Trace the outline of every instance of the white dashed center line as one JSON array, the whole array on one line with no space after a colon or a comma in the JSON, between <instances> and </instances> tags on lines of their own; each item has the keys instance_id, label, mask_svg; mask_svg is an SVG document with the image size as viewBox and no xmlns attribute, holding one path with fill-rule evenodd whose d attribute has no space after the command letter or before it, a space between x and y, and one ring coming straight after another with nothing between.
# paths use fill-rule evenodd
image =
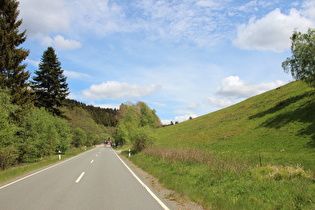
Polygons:
<instances>
[{"instance_id":1,"label":"white dashed center line","mask_svg":"<svg viewBox=\"0 0 315 210\"><path fill-rule=\"evenodd\" d=\"M81 174L75 182L77 183L80 182L81 178L84 176L85 172L82 172Z\"/></svg>"}]
</instances>

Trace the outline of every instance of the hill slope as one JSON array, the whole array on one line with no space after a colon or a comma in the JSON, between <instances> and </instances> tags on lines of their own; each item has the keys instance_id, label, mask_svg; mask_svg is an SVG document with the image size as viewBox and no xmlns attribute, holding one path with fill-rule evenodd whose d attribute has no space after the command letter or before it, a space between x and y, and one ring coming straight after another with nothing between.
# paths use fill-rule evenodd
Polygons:
<instances>
[{"instance_id":1,"label":"hill slope","mask_svg":"<svg viewBox=\"0 0 315 210\"><path fill-rule=\"evenodd\" d=\"M132 161L145 170L157 177L167 188L177 191L181 196L185 196L207 208L214 209L315 209L315 90L302 83L297 81L246 100L230 107L188 121L156 130L157 140L154 145L131 157Z\"/></svg>"},{"instance_id":2,"label":"hill slope","mask_svg":"<svg viewBox=\"0 0 315 210\"><path fill-rule=\"evenodd\" d=\"M259 155L262 156L262 161L269 164L294 165L299 164L308 169L315 169L315 89L310 88L303 83L297 81L254 97L248 99L235 105L176 125L163 128L157 130L158 138L157 146L167 147L193 147L209 151L217 156L224 156L237 157L249 162L258 163Z\"/></svg>"}]
</instances>

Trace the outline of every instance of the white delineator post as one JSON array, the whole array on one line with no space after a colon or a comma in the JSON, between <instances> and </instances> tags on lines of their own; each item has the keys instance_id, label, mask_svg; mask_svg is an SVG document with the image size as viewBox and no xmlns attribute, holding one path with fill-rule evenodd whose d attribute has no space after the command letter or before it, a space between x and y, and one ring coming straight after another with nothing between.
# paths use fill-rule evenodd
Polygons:
<instances>
[{"instance_id":1,"label":"white delineator post","mask_svg":"<svg viewBox=\"0 0 315 210\"><path fill-rule=\"evenodd\" d=\"M129 148L129 158L131 156L131 152Z\"/></svg>"},{"instance_id":2,"label":"white delineator post","mask_svg":"<svg viewBox=\"0 0 315 210\"><path fill-rule=\"evenodd\" d=\"M60 161L61 159L61 151L59 149L58 153L58 157Z\"/></svg>"}]
</instances>

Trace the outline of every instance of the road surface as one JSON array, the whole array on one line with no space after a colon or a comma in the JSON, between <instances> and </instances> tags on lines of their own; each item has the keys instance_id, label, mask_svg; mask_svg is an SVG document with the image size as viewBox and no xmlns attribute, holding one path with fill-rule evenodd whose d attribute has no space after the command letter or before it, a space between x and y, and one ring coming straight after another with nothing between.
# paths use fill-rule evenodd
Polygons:
<instances>
[{"instance_id":1,"label":"road surface","mask_svg":"<svg viewBox=\"0 0 315 210\"><path fill-rule=\"evenodd\" d=\"M66 210L70 210L91 209L95 210L99 209L122 210L126 209L130 210L153 210L168 209L162 201L154 195L150 189L138 180L120 159L112 149L103 147L93 149L73 158L69 159L58 164L23 178L23 179L0 187L0 210L7 210L12 209L17 210L21 209L26 210L42 209L47 210L51 209Z\"/></svg>"}]
</instances>

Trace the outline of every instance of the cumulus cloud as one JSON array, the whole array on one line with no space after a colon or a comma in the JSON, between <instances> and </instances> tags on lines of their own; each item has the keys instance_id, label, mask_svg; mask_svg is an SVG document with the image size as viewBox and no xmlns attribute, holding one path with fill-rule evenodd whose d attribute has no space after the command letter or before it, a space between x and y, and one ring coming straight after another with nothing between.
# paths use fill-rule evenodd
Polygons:
<instances>
[{"instance_id":1,"label":"cumulus cloud","mask_svg":"<svg viewBox=\"0 0 315 210\"><path fill-rule=\"evenodd\" d=\"M67 50L76 49L81 47L81 43L77 41L73 40L68 40L63 37L64 36L58 35L53 38L49 37L44 37L41 44L44 46L53 46L57 49L62 50Z\"/></svg>"},{"instance_id":2,"label":"cumulus cloud","mask_svg":"<svg viewBox=\"0 0 315 210\"><path fill-rule=\"evenodd\" d=\"M247 98L255 95L260 94L269 90L276 88L285 84L285 82L279 80L274 82L265 83L257 84L250 84L246 83L243 81L237 76L230 76L223 79L220 86L216 92L216 95L225 97L231 99L236 99Z\"/></svg>"},{"instance_id":3,"label":"cumulus cloud","mask_svg":"<svg viewBox=\"0 0 315 210\"><path fill-rule=\"evenodd\" d=\"M253 18L246 24L238 25L237 34L237 39L233 42L235 46L239 47L243 49L252 50L269 50L277 52L281 52L290 48L291 42L290 37L295 29L302 31L306 31L310 27L314 26L314 23L309 19L301 15L300 11L295 9L291 9L288 15L281 13L280 9L275 9L264 17L257 20Z\"/></svg>"},{"instance_id":4,"label":"cumulus cloud","mask_svg":"<svg viewBox=\"0 0 315 210\"><path fill-rule=\"evenodd\" d=\"M115 81L111 81L97 85L92 85L90 88L83 91L83 96L88 99L98 100L109 99L130 99L139 98L144 96L149 95L158 90L162 87L158 85L142 86L134 84L123 83Z\"/></svg>"}]
</instances>

